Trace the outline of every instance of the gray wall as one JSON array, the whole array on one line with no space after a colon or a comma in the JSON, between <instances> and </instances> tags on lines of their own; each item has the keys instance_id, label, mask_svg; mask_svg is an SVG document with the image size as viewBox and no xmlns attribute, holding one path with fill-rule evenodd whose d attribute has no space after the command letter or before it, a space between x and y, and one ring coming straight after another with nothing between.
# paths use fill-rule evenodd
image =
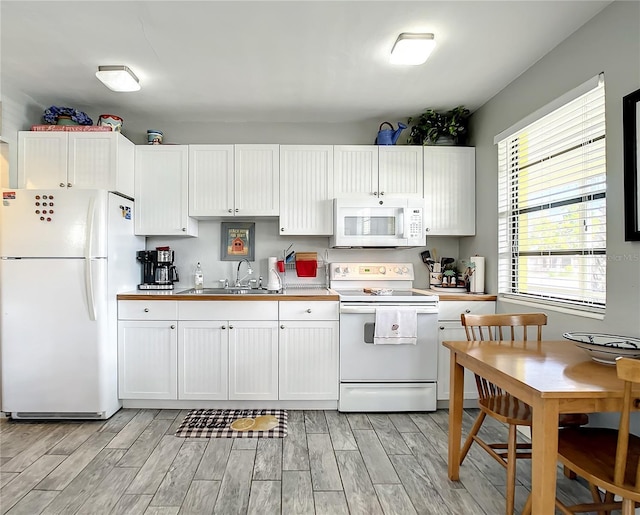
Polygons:
<instances>
[{"instance_id":1,"label":"gray wall","mask_svg":"<svg viewBox=\"0 0 640 515\"><path fill-rule=\"evenodd\" d=\"M604 321L549 311L549 326L545 333L546 338L558 338L566 331L593 331L640 336L640 242L624 242L622 127L622 97L640 87L640 2L616 1L578 30L509 85L474 114L472 118L472 132L477 158L477 219L483 222L478 224L476 237L460 239L460 251L462 255L480 254L487 257L486 285L489 292L497 294L497 148L493 143L494 136L534 111L602 71L605 75L607 160L607 304ZM536 308L498 301L498 312L532 311Z\"/></svg>"}]
</instances>

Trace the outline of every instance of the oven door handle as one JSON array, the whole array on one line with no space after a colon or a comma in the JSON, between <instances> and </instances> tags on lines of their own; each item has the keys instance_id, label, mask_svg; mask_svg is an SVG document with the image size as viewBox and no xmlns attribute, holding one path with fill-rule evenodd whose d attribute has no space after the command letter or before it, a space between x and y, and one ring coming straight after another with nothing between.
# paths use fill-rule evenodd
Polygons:
<instances>
[{"instance_id":1,"label":"oven door handle","mask_svg":"<svg viewBox=\"0 0 640 515\"><path fill-rule=\"evenodd\" d=\"M353 305L340 305L340 314L375 314L376 310L376 305L357 306ZM438 314L438 306L409 306L401 304L396 304L392 305L388 304L379 304L377 307L410 307L415 308L417 314Z\"/></svg>"}]
</instances>

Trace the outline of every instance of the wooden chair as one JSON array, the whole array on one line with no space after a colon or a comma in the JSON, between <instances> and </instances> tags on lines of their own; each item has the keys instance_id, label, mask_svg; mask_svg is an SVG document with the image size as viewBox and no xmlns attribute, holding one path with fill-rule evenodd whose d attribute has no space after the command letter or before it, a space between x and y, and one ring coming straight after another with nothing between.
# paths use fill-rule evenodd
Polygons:
<instances>
[{"instance_id":1,"label":"wooden chair","mask_svg":"<svg viewBox=\"0 0 640 515\"><path fill-rule=\"evenodd\" d=\"M566 466L588 481L594 502L567 506L556 498L556 506L564 515L587 512L608 513L612 510L622 510L622 515L634 515L636 506L640 501L640 437L630 433L630 412L640 407L640 401L632 392L632 385L640 383L640 360L627 358L618 358L616 365L618 377L625 381L623 405L618 430L607 428L564 428L559 431L558 454L559 460ZM531 498L530 496L522 514L531 514ZM613 501L615 494L624 499L620 502ZM605 490L604 496L599 489Z\"/></svg>"},{"instance_id":2,"label":"wooden chair","mask_svg":"<svg viewBox=\"0 0 640 515\"><path fill-rule=\"evenodd\" d=\"M531 443L517 443L517 426L532 426L532 412L531 407L480 376L475 375L479 397L478 401L480 412L461 450L460 465L463 462L472 444L476 442L507 470L506 501L506 515L512 515L514 510L516 467L516 459L531 458ZM473 315L461 313L461 319L468 341L506 340L510 341L521 340L529 340L529 332L534 332L536 341L542 340L542 327L547 324L547 316L543 313L524 313L517 314ZM508 425L508 442L487 443L478 434L487 415ZM582 425L588 423L588 417L582 414L560 416L559 426ZM570 471L564 470L567 476L572 477Z\"/></svg>"}]
</instances>

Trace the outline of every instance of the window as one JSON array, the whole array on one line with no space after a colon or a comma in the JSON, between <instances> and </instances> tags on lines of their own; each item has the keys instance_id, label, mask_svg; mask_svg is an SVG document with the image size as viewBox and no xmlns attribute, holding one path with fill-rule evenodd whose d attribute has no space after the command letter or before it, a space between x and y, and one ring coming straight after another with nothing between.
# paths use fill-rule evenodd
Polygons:
<instances>
[{"instance_id":1,"label":"window","mask_svg":"<svg viewBox=\"0 0 640 515\"><path fill-rule=\"evenodd\" d=\"M531 300L595 311L604 310L606 299L606 172L604 78L601 74L496 137L499 171L499 292L505 296L525 300Z\"/></svg>"}]
</instances>

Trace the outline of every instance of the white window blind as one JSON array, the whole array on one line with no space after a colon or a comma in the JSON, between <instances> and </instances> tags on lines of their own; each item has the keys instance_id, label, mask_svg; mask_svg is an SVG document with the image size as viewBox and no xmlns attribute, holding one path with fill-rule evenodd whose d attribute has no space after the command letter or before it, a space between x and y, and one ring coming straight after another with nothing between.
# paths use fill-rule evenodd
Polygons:
<instances>
[{"instance_id":1,"label":"white window blind","mask_svg":"<svg viewBox=\"0 0 640 515\"><path fill-rule=\"evenodd\" d=\"M606 179L604 82L602 74L595 86L534 121L498 141L499 191L499 292L507 296L573 306L577 308L601 310L606 301Z\"/></svg>"}]
</instances>

